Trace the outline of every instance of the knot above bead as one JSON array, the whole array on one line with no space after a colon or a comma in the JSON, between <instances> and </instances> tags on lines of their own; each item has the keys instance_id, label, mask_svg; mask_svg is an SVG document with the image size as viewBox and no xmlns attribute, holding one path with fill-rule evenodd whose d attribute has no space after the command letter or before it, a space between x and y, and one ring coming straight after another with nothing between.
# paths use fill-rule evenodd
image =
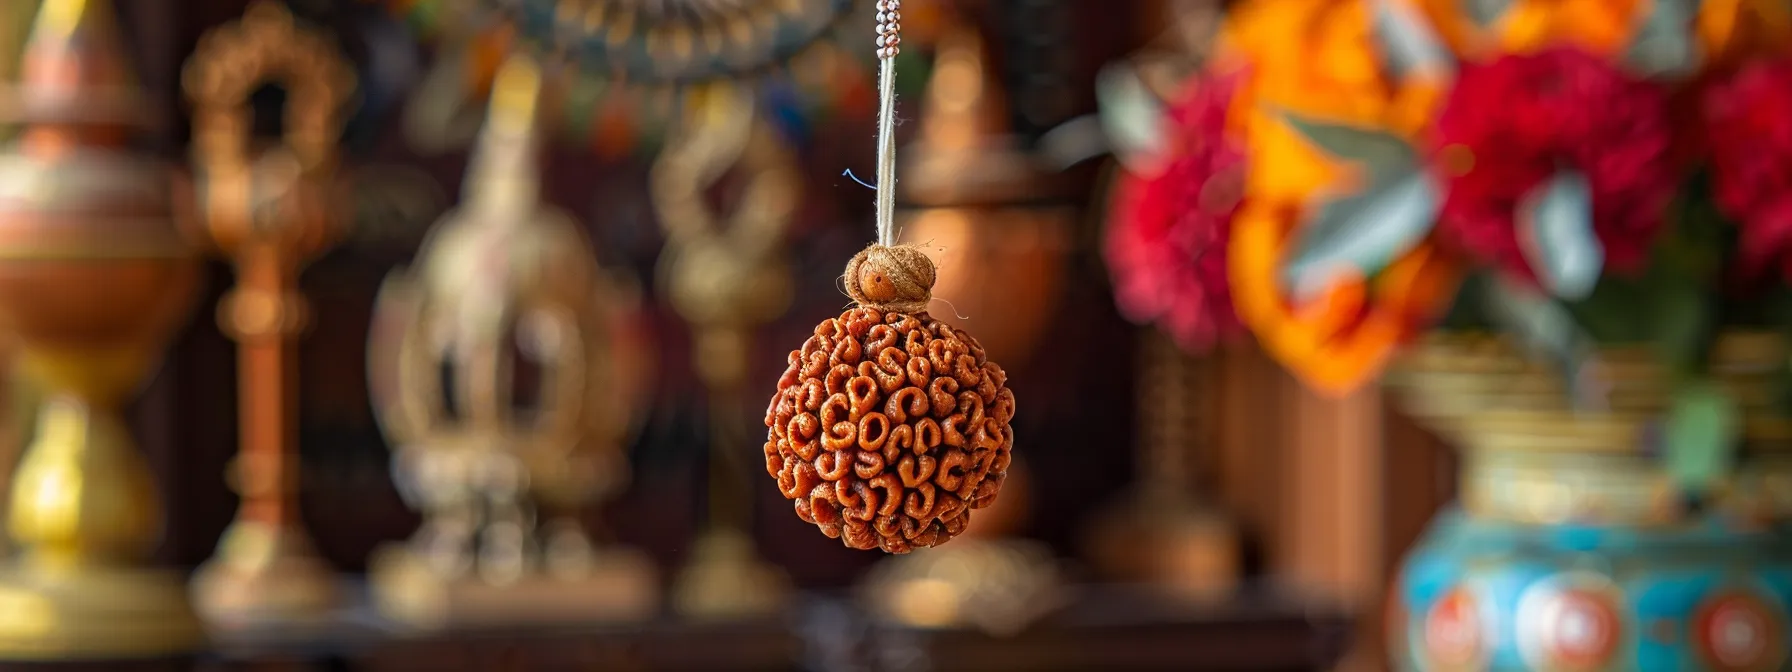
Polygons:
<instances>
[{"instance_id":1,"label":"knot above bead","mask_svg":"<svg viewBox=\"0 0 1792 672\"><path fill-rule=\"evenodd\" d=\"M886 246L874 243L857 254L848 262L844 276L846 293L863 307L902 313L924 313L931 300L931 290L936 280L936 265L919 247L911 245Z\"/></svg>"}]
</instances>

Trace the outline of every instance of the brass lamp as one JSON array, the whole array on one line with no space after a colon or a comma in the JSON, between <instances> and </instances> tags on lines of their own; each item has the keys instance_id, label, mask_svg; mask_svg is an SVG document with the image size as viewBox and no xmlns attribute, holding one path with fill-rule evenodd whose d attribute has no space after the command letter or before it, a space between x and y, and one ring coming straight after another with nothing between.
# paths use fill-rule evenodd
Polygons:
<instances>
[{"instance_id":1,"label":"brass lamp","mask_svg":"<svg viewBox=\"0 0 1792 672\"><path fill-rule=\"evenodd\" d=\"M111 0L45 0L27 41L20 83L0 96L0 116L23 125L13 142L0 151L0 327L15 334L23 371L46 396L36 419L38 429L13 476L6 530L20 552L0 570L0 659L39 659L146 657L183 653L200 645L203 635L178 576L141 565L160 534L162 515L151 477L118 411L157 365L168 339L191 309L199 274L198 256L183 240L173 218L174 174L157 162L130 153L126 145L143 120L147 102L135 87L120 46Z\"/></svg>"},{"instance_id":2,"label":"brass lamp","mask_svg":"<svg viewBox=\"0 0 1792 672\"><path fill-rule=\"evenodd\" d=\"M370 388L383 428L394 447L394 476L407 500L423 512L423 528L406 544L380 550L370 567L374 599L383 613L416 626L641 619L658 608L658 581L650 561L636 550L595 544L576 521L583 508L618 492L629 479L623 445L633 421L642 377L634 362L642 358L626 332L634 298L598 266L578 222L540 201L538 129L543 110L543 72L529 57L515 53L502 65L468 176L464 203L436 224L411 270L397 270L382 288L369 345Z\"/></svg>"},{"instance_id":3,"label":"brass lamp","mask_svg":"<svg viewBox=\"0 0 1792 672\"><path fill-rule=\"evenodd\" d=\"M204 37L182 76L194 108L194 159L199 169L197 229L233 261L239 282L219 305L218 318L225 332L238 342L241 445L230 475L242 501L215 554L194 576L193 591L200 609L214 627L236 627L314 620L326 615L337 602L337 578L315 553L297 512L297 338L308 326L309 308L297 285L302 266L334 245L345 221L334 205L336 153L344 110L354 87L354 72L329 38L303 27L278 3L259 0L237 24L220 27ZM247 102L258 86L280 83L287 89L286 129L281 144L265 148L252 146L253 113Z\"/></svg>"}]
</instances>

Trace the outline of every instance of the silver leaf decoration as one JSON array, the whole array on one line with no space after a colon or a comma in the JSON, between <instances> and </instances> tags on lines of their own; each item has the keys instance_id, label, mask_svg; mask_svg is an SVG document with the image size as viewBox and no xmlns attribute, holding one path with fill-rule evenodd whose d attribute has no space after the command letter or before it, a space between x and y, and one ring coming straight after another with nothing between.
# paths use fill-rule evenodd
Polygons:
<instances>
[{"instance_id":1,"label":"silver leaf decoration","mask_svg":"<svg viewBox=\"0 0 1792 672\"><path fill-rule=\"evenodd\" d=\"M1297 297L1308 298L1319 293L1343 276L1375 274L1417 245L1433 228L1440 199L1440 189L1431 176L1423 170L1412 168L1404 175L1357 195L1328 202L1320 208L1318 215L1303 227L1297 250L1285 268L1285 275Z\"/></svg>"},{"instance_id":2,"label":"silver leaf decoration","mask_svg":"<svg viewBox=\"0 0 1792 672\"><path fill-rule=\"evenodd\" d=\"M1109 148L1128 169L1137 172L1149 172L1150 158L1160 153L1165 140L1164 133L1165 106L1130 66L1117 63L1103 68L1096 81L1101 126L1107 137Z\"/></svg>"},{"instance_id":3,"label":"silver leaf decoration","mask_svg":"<svg viewBox=\"0 0 1792 672\"><path fill-rule=\"evenodd\" d=\"M1652 0L1651 12L1637 31L1636 37L1624 56L1624 61L1633 72L1641 76L1677 79L1691 75L1699 68L1703 57L1692 35L1693 22L1701 6L1701 0Z\"/></svg>"},{"instance_id":4,"label":"silver leaf decoration","mask_svg":"<svg viewBox=\"0 0 1792 672\"><path fill-rule=\"evenodd\" d=\"M1358 165L1364 170L1371 185L1381 184L1392 178L1406 175L1412 171L1418 162L1417 151L1403 138L1386 132L1351 126L1326 123L1302 118L1291 113L1283 113L1283 118L1300 133L1320 149L1337 158Z\"/></svg>"},{"instance_id":5,"label":"silver leaf decoration","mask_svg":"<svg viewBox=\"0 0 1792 672\"><path fill-rule=\"evenodd\" d=\"M1446 74L1454 70L1454 59L1430 25L1406 0L1373 0L1372 13L1373 29L1381 44L1381 50L1394 78L1403 78L1423 73Z\"/></svg>"},{"instance_id":6,"label":"silver leaf decoration","mask_svg":"<svg viewBox=\"0 0 1792 672\"><path fill-rule=\"evenodd\" d=\"M1590 295L1604 266L1604 249L1593 228L1590 187L1584 175L1576 171L1562 171L1531 191L1521 202L1518 220L1522 247L1532 268L1554 295L1569 300L1578 300Z\"/></svg>"}]
</instances>

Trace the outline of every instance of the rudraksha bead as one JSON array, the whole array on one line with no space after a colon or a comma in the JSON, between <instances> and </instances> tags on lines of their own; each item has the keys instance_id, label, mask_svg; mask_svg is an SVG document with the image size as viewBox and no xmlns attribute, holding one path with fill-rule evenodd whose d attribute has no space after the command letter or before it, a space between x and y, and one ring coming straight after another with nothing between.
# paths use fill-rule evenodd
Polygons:
<instances>
[{"instance_id":1,"label":"rudraksha bead","mask_svg":"<svg viewBox=\"0 0 1792 672\"><path fill-rule=\"evenodd\" d=\"M943 544L966 529L972 510L989 506L998 495L1011 461L1015 397L1006 386L1006 375L971 336L922 312L908 313L859 306L821 323L800 350L793 351L765 416L770 435L764 447L767 469L800 518L851 548L899 553Z\"/></svg>"}]
</instances>

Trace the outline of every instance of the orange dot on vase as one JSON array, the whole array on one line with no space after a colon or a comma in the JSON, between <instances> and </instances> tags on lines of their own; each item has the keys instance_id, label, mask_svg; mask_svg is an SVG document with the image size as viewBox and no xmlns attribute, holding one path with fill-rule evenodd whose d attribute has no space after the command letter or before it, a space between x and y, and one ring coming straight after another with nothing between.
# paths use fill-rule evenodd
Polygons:
<instances>
[{"instance_id":1,"label":"orange dot on vase","mask_svg":"<svg viewBox=\"0 0 1792 672\"><path fill-rule=\"evenodd\" d=\"M858 283L860 292L867 301L874 303L880 303L892 301L897 298L897 289L886 273L870 264L865 264L859 271Z\"/></svg>"}]
</instances>

